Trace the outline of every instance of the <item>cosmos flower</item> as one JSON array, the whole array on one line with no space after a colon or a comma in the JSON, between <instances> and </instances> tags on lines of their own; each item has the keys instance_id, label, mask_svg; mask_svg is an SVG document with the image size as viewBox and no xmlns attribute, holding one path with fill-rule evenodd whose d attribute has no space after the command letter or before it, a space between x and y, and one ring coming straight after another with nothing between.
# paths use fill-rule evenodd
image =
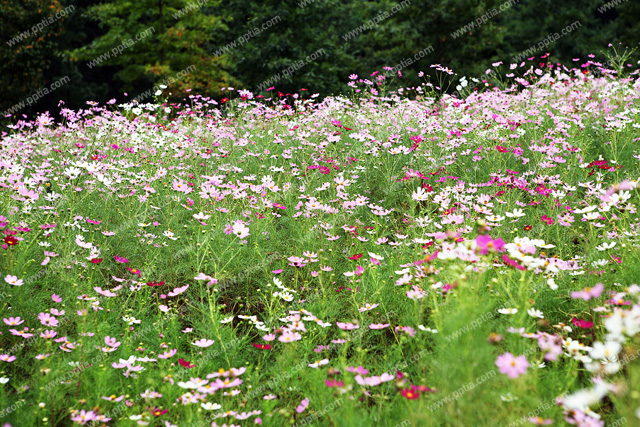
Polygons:
<instances>
[{"instance_id":1,"label":"cosmos flower","mask_svg":"<svg viewBox=\"0 0 640 427\"><path fill-rule=\"evenodd\" d=\"M582 299L586 301L590 301L591 299L600 297L604 289L604 285L602 283L598 283L592 288L585 288L580 291L574 291L570 294L572 298L577 299Z\"/></svg>"},{"instance_id":2,"label":"cosmos flower","mask_svg":"<svg viewBox=\"0 0 640 427\"><path fill-rule=\"evenodd\" d=\"M526 373L529 366L529 364L525 356L521 356L515 357L510 353L506 353L499 356L496 360L495 364L499 369L500 373L508 375L511 378L516 378L521 375Z\"/></svg>"},{"instance_id":3,"label":"cosmos flower","mask_svg":"<svg viewBox=\"0 0 640 427\"><path fill-rule=\"evenodd\" d=\"M198 346L196 347L206 348L210 346L214 343L214 340L211 340L203 338L193 343L193 345Z\"/></svg>"},{"instance_id":4,"label":"cosmos flower","mask_svg":"<svg viewBox=\"0 0 640 427\"><path fill-rule=\"evenodd\" d=\"M116 262L121 263L128 263L129 261L129 260L123 257L117 256L119 255L114 255L114 258Z\"/></svg>"},{"instance_id":5,"label":"cosmos flower","mask_svg":"<svg viewBox=\"0 0 640 427\"><path fill-rule=\"evenodd\" d=\"M402 396L409 400L414 400L419 398L420 396L420 392L416 387L415 385L411 385L411 386L405 389L401 389L400 392Z\"/></svg>"},{"instance_id":6,"label":"cosmos flower","mask_svg":"<svg viewBox=\"0 0 640 427\"><path fill-rule=\"evenodd\" d=\"M17 276L7 275L5 278L5 282L6 282L11 285L16 286L22 286L24 282L22 279L18 279L18 277Z\"/></svg>"}]
</instances>

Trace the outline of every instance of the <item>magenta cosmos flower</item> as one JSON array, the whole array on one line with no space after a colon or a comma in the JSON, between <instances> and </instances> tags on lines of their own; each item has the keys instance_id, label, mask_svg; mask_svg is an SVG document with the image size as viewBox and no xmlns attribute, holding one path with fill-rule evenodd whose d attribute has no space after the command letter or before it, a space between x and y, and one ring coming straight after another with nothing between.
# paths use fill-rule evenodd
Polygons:
<instances>
[{"instance_id":1,"label":"magenta cosmos flower","mask_svg":"<svg viewBox=\"0 0 640 427\"><path fill-rule=\"evenodd\" d=\"M477 250L480 255L485 255L490 252L503 252L504 248L505 242L500 238L494 240L488 235L479 235L476 239Z\"/></svg>"},{"instance_id":2,"label":"magenta cosmos flower","mask_svg":"<svg viewBox=\"0 0 640 427\"><path fill-rule=\"evenodd\" d=\"M580 291L571 292L571 297L575 299L582 299L586 301L590 301L590 299L600 297L604 289L604 285L602 283L598 283L592 288L586 288Z\"/></svg>"},{"instance_id":3,"label":"magenta cosmos flower","mask_svg":"<svg viewBox=\"0 0 640 427\"><path fill-rule=\"evenodd\" d=\"M511 378L516 378L521 375L526 373L529 366L529 363L524 355L516 357L510 353L505 353L505 354L498 356L495 363L499 369L500 373L508 375Z\"/></svg>"}]
</instances>

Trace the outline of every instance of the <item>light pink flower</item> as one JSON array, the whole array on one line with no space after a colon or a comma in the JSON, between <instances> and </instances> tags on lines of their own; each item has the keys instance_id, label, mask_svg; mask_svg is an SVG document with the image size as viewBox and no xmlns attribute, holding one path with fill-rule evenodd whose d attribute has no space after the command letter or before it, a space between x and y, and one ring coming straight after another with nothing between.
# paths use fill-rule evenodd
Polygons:
<instances>
[{"instance_id":1,"label":"light pink flower","mask_svg":"<svg viewBox=\"0 0 640 427\"><path fill-rule=\"evenodd\" d=\"M497 358L495 363L501 373L507 375L511 378L516 378L521 375L526 373L529 366L529 363L524 355L516 357L510 353L506 353L497 357Z\"/></svg>"},{"instance_id":2,"label":"light pink flower","mask_svg":"<svg viewBox=\"0 0 640 427\"><path fill-rule=\"evenodd\" d=\"M588 301L594 298L599 298L602 293L604 289L604 285L602 283L598 283L592 288L586 288L580 291L571 292L571 297L575 299L582 299Z\"/></svg>"},{"instance_id":3,"label":"light pink flower","mask_svg":"<svg viewBox=\"0 0 640 427\"><path fill-rule=\"evenodd\" d=\"M301 401L301 403L296 408L296 412L299 413L301 413L305 411L309 404L309 400L310 399L306 398Z\"/></svg>"},{"instance_id":4,"label":"light pink flower","mask_svg":"<svg viewBox=\"0 0 640 427\"><path fill-rule=\"evenodd\" d=\"M340 329L347 330L351 330L358 329L359 327L359 325L350 323L349 322L345 323L341 322L336 322L336 324Z\"/></svg>"},{"instance_id":5,"label":"light pink flower","mask_svg":"<svg viewBox=\"0 0 640 427\"><path fill-rule=\"evenodd\" d=\"M163 359L167 359L174 356L177 352L177 349L173 349L171 350L158 355L158 358Z\"/></svg>"},{"instance_id":6,"label":"light pink flower","mask_svg":"<svg viewBox=\"0 0 640 427\"><path fill-rule=\"evenodd\" d=\"M9 284L15 286L22 286L24 282L23 281L22 279L18 279L17 276L9 275L8 274L5 278L5 281Z\"/></svg>"},{"instance_id":7,"label":"light pink flower","mask_svg":"<svg viewBox=\"0 0 640 427\"><path fill-rule=\"evenodd\" d=\"M214 343L214 340L207 339L203 338L193 343L193 345L198 346L196 347L206 348L210 346Z\"/></svg>"},{"instance_id":8,"label":"light pink flower","mask_svg":"<svg viewBox=\"0 0 640 427\"><path fill-rule=\"evenodd\" d=\"M370 323L369 328L373 330L378 330L383 329L391 325L389 324L371 324Z\"/></svg>"}]
</instances>

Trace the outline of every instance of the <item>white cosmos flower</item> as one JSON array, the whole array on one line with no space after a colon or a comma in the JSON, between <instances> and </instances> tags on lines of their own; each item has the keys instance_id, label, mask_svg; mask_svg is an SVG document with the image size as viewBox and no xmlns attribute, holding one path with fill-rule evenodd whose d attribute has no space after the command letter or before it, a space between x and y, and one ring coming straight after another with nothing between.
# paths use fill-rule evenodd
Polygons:
<instances>
[{"instance_id":1,"label":"white cosmos flower","mask_svg":"<svg viewBox=\"0 0 640 427\"><path fill-rule=\"evenodd\" d=\"M222 408L222 406L220 404L209 402L205 403L201 403L201 407L206 410L217 410Z\"/></svg>"},{"instance_id":2,"label":"white cosmos flower","mask_svg":"<svg viewBox=\"0 0 640 427\"><path fill-rule=\"evenodd\" d=\"M193 216L194 218L201 221L205 220L210 218L210 216L205 214L201 212L197 214L194 214Z\"/></svg>"},{"instance_id":3,"label":"white cosmos flower","mask_svg":"<svg viewBox=\"0 0 640 427\"><path fill-rule=\"evenodd\" d=\"M517 218L526 216L522 209L518 208L517 208L512 212L505 212L505 215L508 217L513 218Z\"/></svg>"},{"instance_id":4,"label":"white cosmos flower","mask_svg":"<svg viewBox=\"0 0 640 427\"><path fill-rule=\"evenodd\" d=\"M518 310L517 308L503 308L498 310L498 311L500 314L504 314L508 315L515 314L519 311Z\"/></svg>"},{"instance_id":5,"label":"white cosmos flower","mask_svg":"<svg viewBox=\"0 0 640 427\"><path fill-rule=\"evenodd\" d=\"M527 314L532 317L543 319L544 319L544 315L543 312L539 310L534 308L531 308L527 310Z\"/></svg>"},{"instance_id":6,"label":"white cosmos flower","mask_svg":"<svg viewBox=\"0 0 640 427\"><path fill-rule=\"evenodd\" d=\"M600 251L604 251L612 248L616 246L616 242L612 242L608 243L605 242L598 246L596 246L596 249Z\"/></svg>"},{"instance_id":7,"label":"white cosmos flower","mask_svg":"<svg viewBox=\"0 0 640 427\"><path fill-rule=\"evenodd\" d=\"M594 205L593 206L589 206L582 209L580 209L574 210L574 213L581 214L588 213L593 211L598 207Z\"/></svg>"},{"instance_id":8,"label":"white cosmos flower","mask_svg":"<svg viewBox=\"0 0 640 427\"><path fill-rule=\"evenodd\" d=\"M605 397L609 390L609 385L604 382L598 382L593 389L582 389L571 395L564 397L563 406L568 409L576 409L584 412L586 408L597 404L601 399Z\"/></svg>"},{"instance_id":9,"label":"white cosmos flower","mask_svg":"<svg viewBox=\"0 0 640 427\"><path fill-rule=\"evenodd\" d=\"M594 343L592 348L590 351L590 356L594 359L606 359L613 360L617 357L620 352L622 347L621 344L615 341L608 341L604 343L598 342Z\"/></svg>"}]
</instances>

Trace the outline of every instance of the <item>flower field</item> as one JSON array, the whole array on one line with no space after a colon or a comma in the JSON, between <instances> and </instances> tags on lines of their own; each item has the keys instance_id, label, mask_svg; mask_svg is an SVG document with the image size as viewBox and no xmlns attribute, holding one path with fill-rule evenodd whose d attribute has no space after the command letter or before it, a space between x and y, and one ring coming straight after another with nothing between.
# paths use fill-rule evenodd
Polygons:
<instances>
[{"instance_id":1,"label":"flower field","mask_svg":"<svg viewBox=\"0 0 640 427\"><path fill-rule=\"evenodd\" d=\"M61 110L61 121L44 114L32 121L20 121L2 133L0 156L0 311L0 423L9 426L308 426L413 426L640 425L640 220L637 213L640 152L640 83L637 70L623 78L583 61L571 69L557 64L494 65L500 84L464 80L461 96L440 95L436 82L391 91L385 88L389 75L350 76L347 94L319 100L305 89L294 95L270 91L271 99L228 88L230 101L223 103L194 95L180 104L168 104L159 93L154 104L90 104L82 111Z\"/></svg>"}]
</instances>

